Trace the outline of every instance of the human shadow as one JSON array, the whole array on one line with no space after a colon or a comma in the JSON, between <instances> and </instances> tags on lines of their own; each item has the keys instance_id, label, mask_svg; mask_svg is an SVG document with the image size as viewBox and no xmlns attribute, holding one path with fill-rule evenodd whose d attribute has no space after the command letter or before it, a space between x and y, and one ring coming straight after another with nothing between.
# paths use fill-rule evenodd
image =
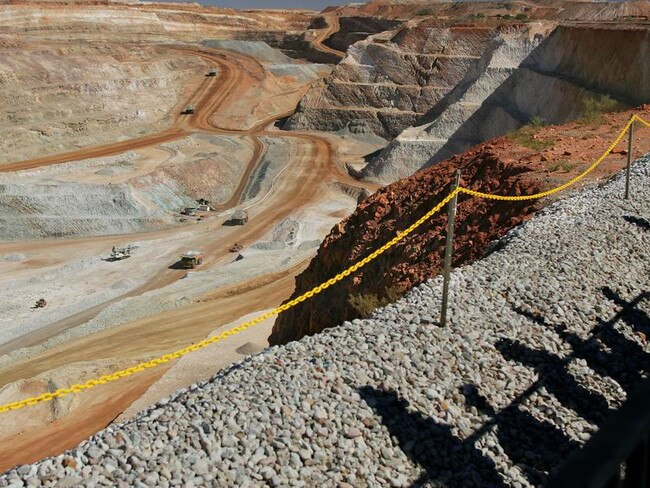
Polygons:
<instances>
[{"instance_id":1,"label":"human shadow","mask_svg":"<svg viewBox=\"0 0 650 488\"><path fill-rule=\"evenodd\" d=\"M566 324L551 324L542 314L532 314L521 309L514 310L533 322L553 330L572 347L572 352L564 357L545 350L534 349L516 340L500 339L494 345L505 359L517 362L533 369L538 378L503 408L496 408L474 383L462 385L461 392L466 408L474 410L485 420L463 439L454 433L451 427L435 417L428 417L410 406L409 402L395 392L366 385L358 389L363 400L376 412L398 446L409 459L423 470L423 474L410 486L417 487L432 482L448 487L504 487L503 471L483 449L478 447L477 440L485 446L485 438L495 436L503 453L533 486L540 486L583 444L567 435L553 417L546 417L544 403L532 398L543 389L565 407L571 409L580 417L599 427L614 410L600 393L591 390L570 372L569 366L576 359L583 359L598 375L613 379L629 394L650 370L650 356L639 343L615 326L623 322L640 335L650 331L650 320L647 313L639 308L639 304L650 297L650 292L645 291L628 301L606 286L601 290L604 298L618 305L621 309L608 320L598 319L587 337L571 332Z\"/></svg>"},{"instance_id":2,"label":"human shadow","mask_svg":"<svg viewBox=\"0 0 650 488\"><path fill-rule=\"evenodd\" d=\"M469 384L462 387L462 391L467 405L472 406L485 415L489 416L490 420L465 441L473 443L491 429L498 439L500 445L510 460L521 469L524 475L530 483L536 486L543 482L547 473L553 469L562 458L580 447L578 443L570 439L555 425L549 421L537 419L530 413L521 408L523 402L535 391L539 388L540 384L536 382L533 387L517 397L510 404L500 411L496 411L474 385Z\"/></svg>"},{"instance_id":3,"label":"human shadow","mask_svg":"<svg viewBox=\"0 0 650 488\"><path fill-rule=\"evenodd\" d=\"M626 301L608 287L604 287L602 291L603 295L621 307L620 311L607 321L598 320L588 337L584 339L569 330L566 324L561 324L554 327L555 332L573 348L572 357L583 359L587 362L588 366L601 376L612 378L627 392L642 380L644 372L650 371L650 356L639 343L632 340L613 326L621 320L640 334L640 338L650 337L650 319L646 313L638 308L639 303L646 299L650 298L650 292L642 292L630 301ZM541 325L550 326L542 315L535 315L516 307L515 312ZM622 361L615 356L624 357L626 361Z\"/></svg>"},{"instance_id":4,"label":"human shadow","mask_svg":"<svg viewBox=\"0 0 650 488\"><path fill-rule=\"evenodd\" d=\"M538 381L539 385L543 386L565 406L572 409L582 417L594 423L602 421L609 412L608 404L605 398L598 394L591 391L573 377L567 370L568 365L566 359L544 350L532 349L519 342L508 339L503 339L497 342L496 347L505 359L518 362L535 370L539 377Z\"/></svg>"}]
</instances>

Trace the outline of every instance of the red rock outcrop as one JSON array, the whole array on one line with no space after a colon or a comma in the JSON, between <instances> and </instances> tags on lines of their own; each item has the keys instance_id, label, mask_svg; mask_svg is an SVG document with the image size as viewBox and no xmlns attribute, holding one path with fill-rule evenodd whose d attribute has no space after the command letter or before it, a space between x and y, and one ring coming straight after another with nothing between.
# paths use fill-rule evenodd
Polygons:
<instances>
[{"instance_id":1,"label":"red rock outcrop","mask_svg":"<svg viewBox=\"0 0 650 488\"><path fill-rule=\"evenodd\" d=\"M491 150L491 145L484 145L472 151L385 187L360 204L354 214L333 228L306 271L297 278L297 294L302 293L367 255L424 214L448 194L456 169L462 169L462 184L478 190L513 195L536 192L541 184L532 178L533 168L530 164L504 159ZM440 272L444 254L444 243L447 220L446 212L442 211L396 246L363 268L361 272L341 282L310 300L290 310L278 318L270 338L272 344L284 343L319 332L326 328L357 317L357 313L348 302L350 295L374 294L384 297L387 286L395 286L405 291ZM457 237L454 243L454 266L482 256L489 243L520 223L535 210L535 202L512 203L467 198L460 196L457 217Z\"/></svg>"}]
</instances>

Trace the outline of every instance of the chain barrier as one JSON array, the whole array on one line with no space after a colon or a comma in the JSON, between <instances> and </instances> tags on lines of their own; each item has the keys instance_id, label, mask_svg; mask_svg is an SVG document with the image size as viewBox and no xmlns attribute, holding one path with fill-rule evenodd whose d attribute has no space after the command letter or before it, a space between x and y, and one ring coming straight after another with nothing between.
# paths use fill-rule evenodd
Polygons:
<instances>
[{"instance_id":1,"label":"chain barrier","mask_svg":"<svg viewBox=\"0 0 650 488\"><path fill-rule=\"evenodd\" d=\"M40 395L0 406L0 413L19 409L74 394L133 375L137 373L175 360L232 336L240 333L309 299L342 280L378 257L414 231L446 205L459 190L455 190L449 194L440 202L412 225L385 244L380 248L327 281L292 300L243 324L179 350L145 362L140 363L130 368L126 369L78 384L74 384L68 388L60 388L53 392Z\"/></svg>"},{"instance_id":2,"label":"chain barrier","mask_svg":"<svg viewBox=\"0 0 650 488\"><path fill-rule=\"evenodd\" d=\"M633 123L638 120L650 128L650 124L637 115L633 115L630 119L625 127L618 135L614 141L600 157L589 167L586 170L569 181L553 189L535 194L531 195L511 196L498 195L480 192L466 188L460 187L460 192L477 197L482 198L505 201L520 201L538 199L552 195L562 191L581 180L599 166L602 162L613 150L617 146L628 131Z\"/></svg>"},{"instance_id":3,"label":"chain barrier","mask_svg":"<svg viewBox=\"0 0 650 488\"><path fill-rule=\"evenodd\" d=\"M473 196L490 199L514 201L538 199L560 192L583 178L597 167L611 152L621 140L636 119L650 128L650 124L635 114L605 152L585 171L568 182L554 189L536 194L523 196L506 196L489 194L468 189L460 186L450 192L445 198L408 228L369 255L320 285L315 287L296 298L276 308L238 326L179 350L116 372L78 384L74 384L67 388L61 388L54 391L11 403L0 405L0 413L16 410L61 398L103 385L170 362L238 334L268 319L288 310L323 291L347 277L375 259L401 241L437 213L459 193L465 193Z\"/></svg>"}]
</instances>

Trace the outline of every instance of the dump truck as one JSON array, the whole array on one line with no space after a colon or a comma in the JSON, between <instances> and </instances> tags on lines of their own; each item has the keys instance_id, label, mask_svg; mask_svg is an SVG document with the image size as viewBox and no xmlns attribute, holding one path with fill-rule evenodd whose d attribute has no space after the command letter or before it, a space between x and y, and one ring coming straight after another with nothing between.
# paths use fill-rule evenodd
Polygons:
<instances>
[{"instance_id":1,"label":"dump truck","mask_svg":"<svg viewBox=\"0 0 650 488\"><path fill-rule=\"evenodd\" d=\"M235 244L231 246L228 250L232 253L236 253L242 250L243 248L244 247L240 244L236 242L235 243Z\"/></svg>"},{"instance_id":2,"label":"dump truck","mask_svg":"<svg viewBox=\"0 0 650 488\"><path fill-rule=\"evenodd\" d=\"M212 77L218 76L217 75L217 70L216 68L213 68L209 69L207 76Z\"/></svg>"},{"instance_id":3,"label":"dump truck","mask_svg":"<svg viewBox=\"0 0 650 488\"><path fill-rule=\"evenodd\" d=\"M202 264L203 257L203 253L199 251L188 251L182 255L180 260L181 264L184 268L188 268L193 269L197 266Z\"/></svg>"},{"instance_id":4,"label":"dump truck","mask_svg":"<svg viewBox=\"0 0 650 488\"><path fill-rule=\"evenodd\" d=\"M236 210L232 215L230 221L232 225L243 225L247 223L249 218L248 213L244 210Z\"/></svg>"},{"instance_id":5,"label":"dump truck","mask_svg":"<svg viewBox=\"0 0 650 488\"><path fill-rule=\"evenodd\" d=\"M125 259L131 257L131 254L133 247L130 245L123 247L119 247L113 246L111 253L108 258L102 258L103 260L111 262Z\"/></svg>"},{"instance_id":6,"label":"dump truck","mask_svg":"<svg viewBox=\"0 0 650 488\"><path fill-rule=\"evenodd\" d=\"M184 110L183 110L182 114L186 115L193 114L195 113L195 109L194 105L190 104L187 104L189 105L186 105Z\"/></svg>"}]
</instances>

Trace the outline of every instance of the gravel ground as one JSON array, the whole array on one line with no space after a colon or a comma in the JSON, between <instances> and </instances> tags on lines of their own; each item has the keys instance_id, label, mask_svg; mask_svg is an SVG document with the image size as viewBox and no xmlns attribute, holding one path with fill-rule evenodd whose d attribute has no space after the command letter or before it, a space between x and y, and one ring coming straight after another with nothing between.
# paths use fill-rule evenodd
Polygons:
<instances>
[{"instance_id":1,"label":"gravel ground","mask_svg":"<svg viewBox=\"0 0 650 488\"><path fill-rule=\"evenodd\" d=\"M64 455L13 470L0 477L0 486L78 486L424 486L538 486L573 451L586 441L608 414L625 400L627 391L650 369L650 349L644 340L650 328L650 222L650 156L634 165L632 201L621 200L624 181L620 176L602 187L587 190L550 206L525 225L512 231L484 260L453 271L450 324L445 330L436 326L441 286L439 277L413 290L403 299L365 320L358 320L284 347L271 348L217 375L212 380L181 391L126 424L115 424Z\"/></svg>"}]
</instances>

